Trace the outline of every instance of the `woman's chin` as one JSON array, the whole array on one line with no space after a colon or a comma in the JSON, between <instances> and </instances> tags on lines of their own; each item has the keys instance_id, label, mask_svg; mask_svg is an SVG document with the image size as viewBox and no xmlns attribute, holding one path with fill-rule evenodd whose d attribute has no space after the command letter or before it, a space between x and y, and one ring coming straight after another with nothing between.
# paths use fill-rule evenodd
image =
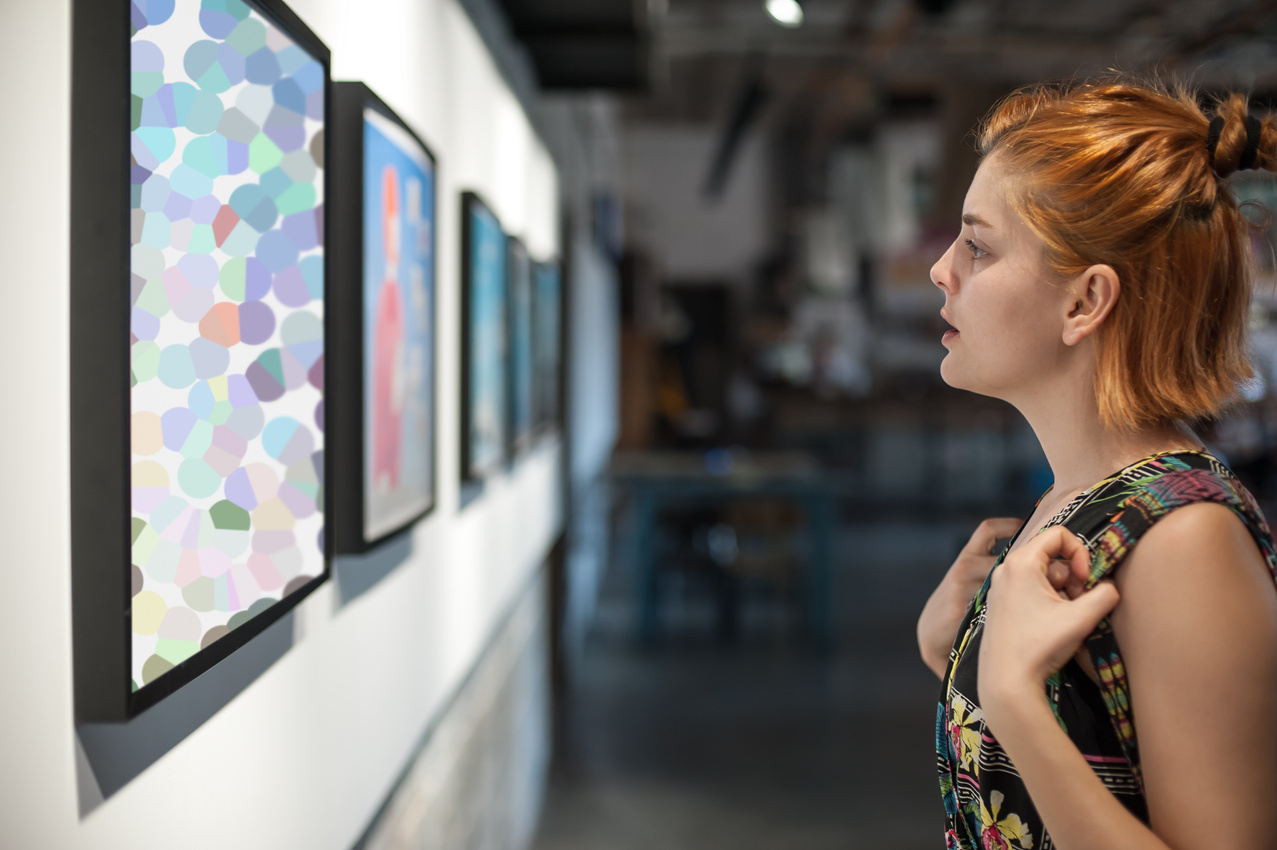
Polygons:
<instances>
[{"instance_id":1,"label":"woman's chin","mask_svg":"<svg viewBox=\"0 0 1277 850\"><path fill-rule=\"evenodd\" d=\"M947 353L940 365L940 377L948 386L958 389L965 389L960 379L960 374L958 369L952 361L953 357L952 353Z\"/></svg>"},{"instance_id":2,"label":"woman's chin","mask_svg":"<svg viewBox=\"0 0 1277 850\"><path fill-rule=\"evenodd\" d=\"M940 375L945 384L952 388L978 395L1005 401L1013 405L1012 394L1007 392L1004 387L998 386L964 373L951 361L951 356L947 356L941 365Z\"/></svg>"},{"instance_id":3,"label":"woman's chin","mask_svg":"<svg viewBox=\"0 0 1277 850\"><path fill-rule=\"evenodd\" d=\"M971 392L982 395L990 394L985 387L981 387L980 382L972 379L970 375L963 372L958 364L954 362L954 354L948 354L941 363L940 370L940 377L947 385L955 389Z\"/></svg>"}]
</instances>

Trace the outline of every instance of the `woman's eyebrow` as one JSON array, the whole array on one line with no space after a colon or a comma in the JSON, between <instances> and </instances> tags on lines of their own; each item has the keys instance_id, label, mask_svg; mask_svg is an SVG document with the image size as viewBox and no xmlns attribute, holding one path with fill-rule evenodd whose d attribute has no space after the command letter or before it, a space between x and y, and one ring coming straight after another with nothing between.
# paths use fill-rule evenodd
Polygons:
<instances>
[{"instance_id":1,"label":"woman's eyebrow","mask_svg":"<svg viewBox=\"0 0 1277 850\"><path fill-rule=\"evenodd\" d=\"M976 215L969 213L964 213L962 216L962 222L967 225L973 227L977 226L990 227L992 226L987 221Z\"/></svg>"}]
</instances>

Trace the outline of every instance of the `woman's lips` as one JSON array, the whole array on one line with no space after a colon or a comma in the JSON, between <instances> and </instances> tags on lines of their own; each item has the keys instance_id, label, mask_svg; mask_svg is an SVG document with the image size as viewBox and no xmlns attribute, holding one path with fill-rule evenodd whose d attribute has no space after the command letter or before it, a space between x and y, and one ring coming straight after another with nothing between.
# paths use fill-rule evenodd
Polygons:
<instances>
[{"instance_id":1,"label":"woman's lips","mask_svg":"<svg viewBox=\"0 0 1277 850\"><path fill-rule=\"evenodd\" d=\"M944 311L941 311L941 318L945 323L950 325L949 329L945 331L942 337L942 343L947 343L959 335L959 331L954 327L952 325Z\"/></svg>"}]
</instances>

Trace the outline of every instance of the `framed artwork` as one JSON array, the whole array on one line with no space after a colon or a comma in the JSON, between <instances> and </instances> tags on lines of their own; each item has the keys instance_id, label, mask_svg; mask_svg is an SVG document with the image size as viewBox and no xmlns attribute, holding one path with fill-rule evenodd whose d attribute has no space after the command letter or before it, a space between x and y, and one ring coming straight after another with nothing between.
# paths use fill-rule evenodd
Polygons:
<instances>
[{"instance_id":1,"label":"framed artwork","mask_svg":"<svg viewBox=\"0 0 1277 850\"><path fill-rule=\"evenodd\" d=\"M137 714L211 667L292 608L329 575L325 501L325 249L329 51L286 6L273 0L170 0L164 1L76 3L73 36L71 411L73 607L77 721L119 721Z\"/></svg>"},{"instance_id":2,"label":"framed artwork","mask_svg":"<svg viewBox=\"0 0 1277 850\"><path fill-rule=\"evenodd\" d=\"M332 364L332 433L335 444L353 449L333 453L333 518L336 552L361 552L428 513L435 503L436 217L436 160L425 143L362 82L340 82L333 85L332 181L334 205L353 226L334 229L330 245L333 310L332 333L335 348L346 353Z\"/></svg>"},{"instance_id":3,"label":"framed artwork","mask_svg":"<svg viewBox=\"0 0 1277 850\"><path fill-rule=\"evenodd\" d=\"M533 387L533 277L532 262L523 243L515 237L509 237L507 245L507 261L509 292L507 322L508 336L508 371L507 376L508 398L508 443L511 456L526 448L531 440L534 422Z\"/></svg>"},{"instance_id":4,"label":"framed artwork","mask_svg":"<svg viewBox=\"0 0 1277 850\"><path fill-rule=\"evenodd\" d=\"M476 193L466 192L462 197L462 450L462 475L467 480L481 479L497 469L505 457L507 412L506 356L507 240L497 218Z\"/></svg>"},{"instance_id":5,"label":"framed artwork","mask_svg":"<svg viewBox=\"0 0 1277 850\"><path fill-rule=\"evenodd\" d=\"M560 404L560 379L562 364L562 289L560 265L556 260L534 263L533 315L534 399L534 413L535 427L540 430L554 429L558 424Z\"/></svg>"}]
</instances>

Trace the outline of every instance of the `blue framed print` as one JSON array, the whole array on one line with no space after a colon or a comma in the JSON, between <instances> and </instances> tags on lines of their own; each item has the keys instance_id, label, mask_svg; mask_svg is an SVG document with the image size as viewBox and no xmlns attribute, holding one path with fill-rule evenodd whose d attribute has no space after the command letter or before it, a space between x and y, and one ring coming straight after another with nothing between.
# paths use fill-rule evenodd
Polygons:
<instances>
[{"instance_id":1,"label":"blue framed print","mask_svg":"<svg viewBox=\"0 0 1277 850\"><path fill-rule=\"evenodd\" d=\"M462 406L462 477L467 480L482 479L498 469L506 457L507 407L506 321L507 317L507 239L496 216L477 194L467 191L462 197Z\"/></svg>"},{"instance_id":2,"label":"blue framed print","mask_svg":"<svg viewBox=\"0 0 1277 850\"><path fill-rule=\"evenodd\" d=\"M337 552L361 552L426 515L435 505L436 237L436 161L429 148L390 107L361 82L334 83L334 198L348 218L362 226L343 228L333 234L334 340L346 354L334 366L334 440L343 448L334 457L334 505Z\"/></svg>"}]
</instances>

